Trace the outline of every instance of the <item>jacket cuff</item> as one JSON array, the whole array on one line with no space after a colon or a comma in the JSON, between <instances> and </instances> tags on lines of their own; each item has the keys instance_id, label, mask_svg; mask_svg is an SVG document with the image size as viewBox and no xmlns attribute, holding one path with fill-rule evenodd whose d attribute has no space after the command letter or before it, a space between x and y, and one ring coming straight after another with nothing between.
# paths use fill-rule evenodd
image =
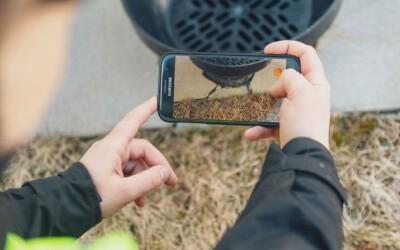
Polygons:
<instances>
[{"instance_id":1,"label":"jacket cuff","mask_svg":"<svg viewBox=\"0 0 400 250\"><path fill-rule=\"evenodd\" d=\"M37 180L25 183L23 186L31 189L36 196L41 197L41 202L50 210L49 215L51 218L51 227L57 228L58 235L69 235L78 237L92 227L101 221L102 217L100 205L101 200L94 183L89 173L82 163L77 162L67 170L61 173L56 176ZM80 221L79 225L76 224Z\"/></svg>"},{"instance_id":2,"label":"jacket cuff","mask_svg":"<svg viewBox=\"0 0 400 250\"><path fill-rule=\"evenodd\" d=\"M318 151L322 151L333 160L331 161L334 162L329 150L322 144L319 142L313 139L305 137L297 137L299 138L295 138L288 142L282 150L284 153L289 154L302 154L312 152L318 150Z\"/></svg>"},{"instance_id":3,"label":"jacket cuff","mask_svg":"<svg viewBox=\"0 0 400 250\"><path fill-rule=\"evenodd\" d=\"M94 221L94 225L101 221L102 217L100 205L100 203L102 200L100 196L97 191L96 187L90 174L85 166L80 162L76 162L68 169L62 173L59 174L60 177L64 177L66 179L74 182L85 181L89 184L85 187L87 187L87 191L89 195L89 197L93 197L93 206L95 211L94 216L95 214Z\"/></svg>"},{"instance_id":4,"label":"jacket cuff","mask_svg":"<svg viewBox=\"0 0 400 250\"><path fill-rule=\"evenodd\" d=\"M75 181L85 180L90 182L91 186L91 188L90 192L96 197L98 202L99 202L103 201L98 193L94 183L86 167L80 162L76 162L68 169L59 175L64 177L64 178Z\"/></svg>"},{"instance_id":5,"label":"jacket cuff","mask_svg":"<svg viewBox=\"0 0 400 250\"><path fill-rule=\"evenodd\" d=\"M292 140L281 150L278 145L275 144L271 145L261 177L263 179L268 175L276 172L291 171L297 171L316 176L333 188L339 197L345 202L346 200L346 193L340 182L335 165L335 161L326 147L313 139L300 137L302 138L296 138Z\"/></svg>"}]
</instances>

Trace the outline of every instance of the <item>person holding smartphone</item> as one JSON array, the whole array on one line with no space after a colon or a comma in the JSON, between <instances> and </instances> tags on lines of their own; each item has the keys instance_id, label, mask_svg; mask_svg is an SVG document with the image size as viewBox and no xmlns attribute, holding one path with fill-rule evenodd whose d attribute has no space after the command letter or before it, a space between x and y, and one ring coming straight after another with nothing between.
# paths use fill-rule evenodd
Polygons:
<instances>
[{"instance_id":1,"label":"person holding smartphone","mask_svg":"<svg viewBox=\"0 0 400 250\"><path fill-rule=\"evenodd\" d=\"M342 242L341 210L345 197L337 176L334 162L329 152L330 88L321 63L314 49L299 42L283 41L268 45L264 51L269 54L287 54L299 57L302 65L302 74L287 69L271 90L272 95L285 98L281 111L280 130L257 127L249 129L244 136L249 140L257 140L279 135L281 146L272 145L268 153L264 169L247 205L235 224L217 245L217 249L340 249ZM69 236L78 237L105 218L110 216L132 201L139 207L144 206L147 193L163 185L174 186L178 179L168 161L159 150L147 141L136 137L137 132L143 124L156 110L156 98L152 98L131 111L102 139L93 144L80 160L64 172L52 177L27 182L20 188L0 192L0 249L4 247L7 233L15 233L24 238L33 238L47 236ZM33 133L57 86L64 62L68 29L77 1L27 1L12 0L0 2L0 168L4 171L8 159L17 148L27 142Z\"/></svg>"},{"instance_id":2,"label":"person holding smartphone","mask_svg":"<svg viewBox=\"0 0 400 250\"><path fill-rule=\"evenodd\" d=\"M273 96L284 98L283 104L280 111L280 129L257 127L251 128L245 132L245 138L249 140L258 140L273 137L279 138L281 146L271 145L259 180L244 210L233 227L225 235L222 240L217 246L216 250L229 249L341 249L343 241L342 224L342 207L346 197L345 192L339 180L334 160L329 151L330 109L330 85L325 75L323 66L314 48L299 42L291 41L283 41L269 44L265 49L265 54L287 54L299 57L302 69L301 74L291 69L284 71L278 82L273 86L270 92Z\"/></svg>"}]
</instances>

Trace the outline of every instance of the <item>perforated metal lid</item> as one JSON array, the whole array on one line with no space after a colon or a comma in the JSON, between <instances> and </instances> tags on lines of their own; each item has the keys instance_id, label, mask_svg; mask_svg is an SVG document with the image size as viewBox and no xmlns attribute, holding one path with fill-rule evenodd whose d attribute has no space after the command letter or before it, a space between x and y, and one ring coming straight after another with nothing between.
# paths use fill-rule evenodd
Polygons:
<instances>
[{"instance_id":1,"label":"perforated metal lid","mask_svg":"<svg viewBox=\"0 0 400 250\"><path fill-rule=\"evenodd\" d=\"M183 0L172 0L169 11L171 25L170 30L171 39L177 43L177 47L183 48L191 51L212 52L240 52L261 51L265 45L271 42L280 40L289 39L295 36L309 27L312 18L313 0Z\"/></svg>"},{"instance_id":2,"label":"perforated metal lid","mask_svg":"<svg viewBox=\"0 0 400 250\"><path fill-rule=\"evenodd\" d=\"M196 56L191 58L192 62L201 69L207 73L218 75L222 77L240 77L255 73L264 68L271 61L266 58L262 57L257 58L237 56L233 57L233 56Z\"/></svg>"}]
</instances>

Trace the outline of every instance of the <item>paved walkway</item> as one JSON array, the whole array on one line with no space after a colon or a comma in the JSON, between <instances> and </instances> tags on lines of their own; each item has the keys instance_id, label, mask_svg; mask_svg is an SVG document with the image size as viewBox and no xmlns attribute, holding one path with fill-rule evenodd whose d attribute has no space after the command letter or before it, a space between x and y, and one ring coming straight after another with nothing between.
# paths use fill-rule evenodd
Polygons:
<instances>
[{"instance_id":1,"label":"paved walkway","mask_svg":"<svg viewBox=\"0 0 400 250\"><path fill-rule=\"evenodd\" d=\"M139 40L123 10L119 1L97 0L83 2L78 12L72 34L70 59L65 78L58 95L41 129L41 134L57 134L87 136L99 134L109 130L127 111L147 98L157 93L158 57L154 54ZM333 109L338 112L351 111L389 110L400 108L400 68L399 64L400 50L400 25L396 25L400 6L400 1L368 0L345 0L343 8L337 21L321 40L318 47L332 85ZM166 126L155 116L146 126L150 127Z\"/></svg>"}]
</instances>

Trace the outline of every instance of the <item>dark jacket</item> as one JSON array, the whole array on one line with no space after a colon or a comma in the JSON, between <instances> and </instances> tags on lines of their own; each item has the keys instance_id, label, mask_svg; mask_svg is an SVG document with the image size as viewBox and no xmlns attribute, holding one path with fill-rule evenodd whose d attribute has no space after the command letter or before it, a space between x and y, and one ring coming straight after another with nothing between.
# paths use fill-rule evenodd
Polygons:
<instances>
[{"instance_id":1,"label":"dark jacket","mask_svg":"<svg viewBox=\"0 0 400 250\"><path fill-rule=\"evenodd\" d=\"M217 246L216 250L229 249L252 250L259 249L340 249L343 241L341 216L343 203L345 199L343 188L339 182L333 159L328 151L320 144L312 140L304 138L298 138L287 144L282 151L276 144L271 146L259 181L255 188L247 205L235 224L224 236ZM0 248L3 247L6 232L14 232L26 238L45 236L67 235L78 237L101 220L101 213L99 205L100 200L93 183L86 169L80 163L76 163L67 171L57 176L26 183L19 189L9 190L0 194Z\"/></svg>"}]
</instances>

